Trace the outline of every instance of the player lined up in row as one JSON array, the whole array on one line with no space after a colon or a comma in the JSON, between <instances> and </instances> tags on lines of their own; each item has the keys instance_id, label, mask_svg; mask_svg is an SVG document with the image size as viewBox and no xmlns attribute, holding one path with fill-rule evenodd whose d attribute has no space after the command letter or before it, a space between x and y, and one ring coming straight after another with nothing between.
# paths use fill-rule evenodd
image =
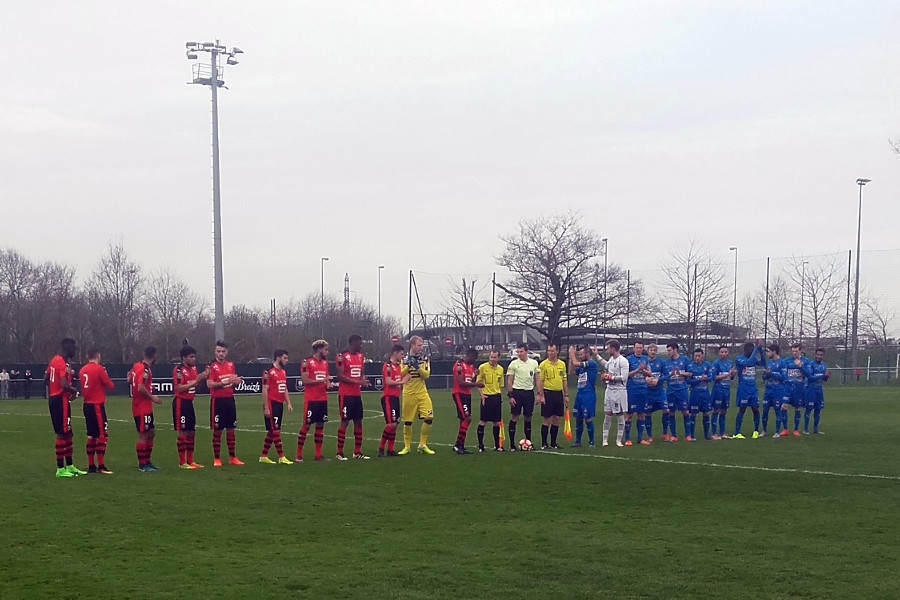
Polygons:
<instances>
[{"instance_id":1,"label":"player lined up in row","mask_svg":"<svg viewBox=\"0 0 900 600\"><path fill-rule=\"evenodd\" d=\"M684 414L686 438L691 441L696 414L702 413L708 439L725 438L725 416L730 404L730 380L739 378L735 437L739 438L742 417L747 405L753 409L757 438L759 415L754 369L760 362L762 347L749 343L733 365L723 347L718 360L708 364L698 350L692 363L678 354L678 346L670 343L666 362L658 358L656 344L650 344L646 357L639 342L627 358L621 355L619 341L607 342L608 361L587 348L570 347L568 366L559 357L559 345L548 344L547 359L538 364L522 343L505 373L496 350L476 370L477 352L472 348L453 366L453 397L460 423L454 452L469 455L465 444L472 413L472 389L479 391L478 449L483 453L486 423L493 424L494 451L502 451L502 393L505 387L510 408L509 451L531 446L531 420L536 404L541 405L541 449L557 448L559 424L569 403L567 372L578 375L575 405L576 437L572 447L580 446L585 427L593 447L597 375L605 384L603 444L607 445L612 416L618 419L617 445L632 445L630 430L636 416L638 443L652 443L652 412L662 411L665 441L677 441L675 412ZM228 358L228 345L218 340L215 350L216 360L199 373L194 347L182 347L180 364L174 368L172 412L181 469L203 468L193 460L196 420L193 404L197 384L205 380L209 389L214 466L221 466L221 437L224 429L231 466L244 464L235 455L236 410L232 386L242 382ZM379 445L378 456L400 456L410 453L414 419L423 421L417 451L425 455L435 454L426 444L435 414L426 383L431 373L422 338L412 336L409 353L396 344L382 370L384 385L381 402L385 425ZM319 340L313 343L313 354L301 362L301 376L304 387L304 415L294 462L285 457L280 434L285 407L293 411L284 370L289 358L286 350L276 349L272 366L263 372L263 414L267 432L259 462L274 463L268 456L273 445L282 464L303 461L303 448L310 428L314 430L315 460L328 460L322 455L323 427L328 418L327 397L332 385L329 371L327 342ZM828 378L819 350L815 362L801 356L796 344L792 359L780 359L777 346L769 346L769 362L763 375L766 385L762 437L766 434L768 407L776 408L776 421L786 424L786 407L795 406L795 436L802 405L816 414L816 431L822 406L821 381ZM76 341L66 338L45 372L51 418L56 434L57 477L69 477L87 472L72 466L71 400L78 395L69 361L75 355ZM348 339L348 349L336 357L340 419L336 459L344 462L345 435L352 420L354 427L354 459L369 459L362 451L362 389L371 383L364 377L360 335ZM89 472L110 473L104 463L108 432L104 392L114 386L100 363L100 352L92 348L77 378L84 397ZM155 429L153 406L163 401L151 392L156 349L150 346L127 374L132 391L132 411L138 436L135 448L140 471L158 471L151 461ZM403 420L404 448L398 452L393 451L399 421ZM514 443L519 419L524 422L524 439ZM715 410L712 438L708 433L710 410Z\"/></svg>"}]
</instances>

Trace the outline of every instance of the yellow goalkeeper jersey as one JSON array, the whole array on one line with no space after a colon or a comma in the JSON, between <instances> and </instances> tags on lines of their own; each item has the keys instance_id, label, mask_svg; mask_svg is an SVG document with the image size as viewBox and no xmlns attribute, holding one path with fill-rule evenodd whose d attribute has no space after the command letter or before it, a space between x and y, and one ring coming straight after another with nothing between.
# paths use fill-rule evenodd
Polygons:
<instances>
[{"instance_id":1,"label":"yellow goalkeeper jersey","mask_svg":"<svg viewBox=\"0 0 900 600\"><path fill-rule=\"evenodd\" d=\"M423 358L407 355L403 360L401 368L401 376L405 377L408 373L412 377L410 381L404 385L403 391L404 395L427 394L427 389L425 381L430 377L430 362L427 357Z\"/></svg>"}]
</instances>

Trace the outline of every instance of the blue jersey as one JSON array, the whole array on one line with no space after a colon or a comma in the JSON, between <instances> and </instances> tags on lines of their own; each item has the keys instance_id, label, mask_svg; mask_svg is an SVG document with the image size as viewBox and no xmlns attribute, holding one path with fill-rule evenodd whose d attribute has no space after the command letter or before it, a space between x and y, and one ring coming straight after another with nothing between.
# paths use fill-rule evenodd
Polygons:
<instances>
[{"instance_id":1,"label":"blue jersey","mask_svg":"<svg viewBox=\"0 0 900 600\"><path fill-rule=\"evenodd\" d=\"M692 390L705 388L708 390L709 383L712 366L709 362L705 360L698 364L694 361L690 362L689 369L691 376L688 382ZM703 376L705 376L706 380L703 380Z\"/></svg>"},{"instance_id":2,"label":"blue jersey","mask_svg":"<svg viewBox=\"0 0 900 600\"><path fill-rule=\"evenodd\" d=\"M782 369L785 374L785 378L787 383L792 386L803 386L805 382L805 369L806 363L811 362L804 356L799 357L800 365L798 366L794 358L790 357L782 358Z\"/></svg>"},{"instance_id":3,"label":"blue jersey","mask_svg":"<svg viewBox=\"0 0 900 600\"><path fill-rule=\"evenodd\" d=\"M629 371L646 368L649 362L649 358L645 355L637 356L633 353L626 357L629 364ZM643 372L638 372L628 378L627 387L629 389L647 389L646 377Z\"/></svg>"},{"instance_id":4,"label":"blue jersey","mask_svg":"<svg viewBox=\"0 0 900 600\"><path fill-rule=\"evenodd\" d=\"M689 359L685 356L681 355L674 359L670 358L664 362L666 375L667 387L667 391L672 392L677 391L686 390L687 386L684 373L688 372L690 363ZM674 372L677 368L682 374L675 375Z\"/></svg>"},{"instance_id":5,"label":"blue jersey","mask_svg":"<svg viewBox=\"0 0 900 600\"><path fill-rule=\"evenodd\" d=\"M596 400L596 394L595 384L599 368L598 363L593 360L589 360L581 362L580 366L575 367L575 371L577 375L577 383L576 400L581 399Z\"/></svg>"},{"instance_id":6,"label":"blue jersey","mask_svg":"<svg viewBox=\"0 0 900 600\"><path fill-rule=\"evenodd\" d=\"M779 386L784 383L785 378L785 374L783 370L783 359L777 359L768 360L765 367L769 370L769 374L763 373L762 377L767 387Z\"/></svg>"},{"instance_id":7,"label":"blue jersey","mask_svg":"<svg viewBox=\"0 0 900 600\"><path fill-rule=\"evenodd\" d=\"M756 346L752 354L748 357L744 355L736 356L735 363L739 383L739 387L756 387L756 366L764 363L762 346Z\"/></svg>"},{"instance_id":8,"label":"blue jersey","mask_svg":"<svg viewBox=\"0 0 900 600\"><path fill-rule=\"evenodd\" d=\"M663 392L663 384L666 380L666 374L664 361L658 357L650 360L648 356L648 362L647 366L651 369L651 377L658 379L658 383L654 386L648 385L648 392L656 394Z\"/></svg>"},{"instance_id":9,"label":"blue jersey","mask_svg":"<svg viewBox=\"0 0 900 600\"><path fill-rule=\"evenodd\" d=\"M804 363L803 370L808 382L808 387L817 387L821 388L822 383L825 379L825 373L827 370L826 364L822 361L811 360Z\"/></svg>"},{"instance_id":10,"label":"blue jersey","mask_svg":"<svg viewBox=\"0 0 900 600\"><path fill-rule=\"evenodd\" d=\"M728 359L718 359L713 362L711 368L710 379L715 380L715 377L724 373L729 373L733 367L732 361ZM727 377L715 382L713 387L718 387L730 393L731 382L731 378Z\"/></svg>"}]
</instances>

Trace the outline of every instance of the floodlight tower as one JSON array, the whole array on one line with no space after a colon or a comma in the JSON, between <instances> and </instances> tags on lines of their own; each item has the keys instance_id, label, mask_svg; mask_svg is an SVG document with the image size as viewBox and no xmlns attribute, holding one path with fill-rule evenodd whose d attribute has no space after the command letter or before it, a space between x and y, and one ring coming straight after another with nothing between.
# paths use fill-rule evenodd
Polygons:
<instances>
[{"instance_id":1,"label":"floodlight tower","mask_svg":"<svg viewBox=\"0 0 900 600\"><path fill-rule=\"evenodd\" d=\"M854 371L858 366L858 319L859 297L860 257L861 235L861 213L863 197L863 187L872 180L865 178L859 178L855 181L859 187L858 219L857 242L854 289L854 298L852 318L851 361Z\"/></svg>"},{"instance_id":2,"label":"floodlight tower","mask_svg":"<svg viewBox=\"0 0 900 600\"><path fill-rule=\"evenodd\" d=\"M216 340L224 339L224 309L221 222L219 150L217 92L218 87L224 86L224 68L218 66L218 56L227 56L226 65L238 65L236 55L244 52L236 47L228 48L217 40L213 42L185 42L187 60L196 60L199 52L207 52L210 57L210 64L197 63L192 66L192 84L208 85L211 89L212 109L212 159L213 181L213 222L215 289L215 332Z\"/></svg>"}]
</instances>

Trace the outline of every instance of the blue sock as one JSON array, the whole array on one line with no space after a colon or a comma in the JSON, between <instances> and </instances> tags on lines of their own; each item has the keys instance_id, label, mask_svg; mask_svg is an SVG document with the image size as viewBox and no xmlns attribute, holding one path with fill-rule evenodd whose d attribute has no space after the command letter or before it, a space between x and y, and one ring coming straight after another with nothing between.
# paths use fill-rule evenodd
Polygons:
<instances>
[{"instance_id":1,"label":"blue sock","mask_svg":"<svg viewBox=\"0 0 900 600\"><path fill-rule=\"evenodd\" d=\"M646 416L644 421L644 425L646 432L648 438L652 438L652 413Z\"/></svg>"},{"instance_id":2,"label":"blue sock","mask_svg":"<svg viewBox=\"0 0 900 600\"><path fill-rule=\"evenodd\" d=\"M734 435L737 435L741 433L742 424L743 418L743 413L739 411L736 416L735 427Z\"/></svg>"},{"instance_id":3,"label":"blue sock","mask_svg":"<svg viewBox=\"0 0 900 600\"><path fill-rule=\"evenodd\" d=\"M726 433L726 414L723 410L723 412L719 414L719 434L724 436Z\"/></svg>"},{"instance_id":4,"label":"blue sock","mask_svg":"<svg viewBox=\"0 0 900 600\"><path fill-rule=\"evenodd\" d=\"M675 414L669 413L669 421L670 435L673 437L677 437L677 423Z\"/></svg>"},{"instance_id":5,"label":"blue sock","mask_svg":"<svg viewBox=\"0 0 900 600\"><path fill-rule=\"evenodd\" d=\"M577 418L576 421L575 442L580 444L583 435L584 427L584 420L581 418Z\"/></svg>"},{"instance_id":6,"label":"blue sock","mask_svg":"<svg viewBox=\"0 0 900 600\"><path fill-rule=\"evenodd\" d=\"M586 422L586 426L588 434L590 444L594 444L595 435L594 437L595 431L594 424L593 420L591 420Z\"/></svg>"},{"instance_id":7,"label":"blue sock","mask_svg":"<svg viewBox=\"0 0 900 600\"><path fill-rule=\"evenodd\" d=\"M762 414L762 429L765 433L767 431L769 411L767 408ZM777 417L777 411L776 413L776 419ZM777 427L777 421L776 423L776 429Z\"/></svg>"},{"instance_id":8,"label":"blue sock","mask_svg":"<svg viewBox=\"0 0 900 600\"><path fill-rule=\"evenodd\" d=\"M691 414L690 420L691 436L694 439L696 439L696 414Z\"/></svg>"},{"instance_id":9,"label":"blue sock","mask_svg":"<svg viewBox=\"0 0 900 600\"><path fill-rule=\"evenodd\" d=\"M685 436L687 436L691 435L691 417L690 415L684 416L683 414L683 422L685 434Z\"/></svg>"},{"instance_id":10,"label":"blue sock","mask_svg":"<svg viewBox=\"0 0 900 600\"><path fill-rule=\"evenodd\" d=\"M662 431L662 435L665 436L667 435L669 430L668 421L668 413L664 411L661 413Z\"/></svg>"},{"instance_id":11,"label":"blue sock","mask_svg":"<svg viewBox=\"0 0 900 600\"><path fill-rule=\"evenodd\" d=\"M804 431L808 431L809 427L809 422L811 414L811 410L807 407L804 412Z\"/></svg>"},{"instance_id":12,"label":"blue sock","mask_svg":"<svg viewBox=\"0 0 900 600\"><path fill-rule=\"evenodd\" d=\"M760 424L760 420L761 414L757 411L753 413L754 427L754 431L759 431Z\"/></svg>"},{"instance_id":13,"label":"blue sock","mask_svg":"<svg viewBox=\"0 0 900 600\"><path fill-rule=\"evenodd\" d=\"M715 435L717 434L718 422L718 413L713 413L711 421L712 430L710 434ZM708 417L704 418L708 419Z\"/></svg>"},{"instance_id":14,"label":"blue sock","mask_svg":"<svg viewBox=\"0 0 900 600\"><path fill-rule=\"evenodd\" d=\"M710 435L710 414L704 414L702 418L704 431L704 437L709 439Z\"/></svg>"},{"instance_id":15,"label":"blue sock","mask_svg":"<svg viewBox=\"0 0 900 600\"><path fill-rule=\"evenodd\" d=\"M631 426L631 420L626 420L625 425L624 434L624 438L625 442L630 440Z\"/></svg>"},{"instance_id":16,"label":"blue sock","mask_svg":"<svg viewBox=\"0 0 900 600\"><path fill-rule=\"evenodd\" d=\"M817 408L814 411L814 431L818 433L821 411L821 409Z\"/></svg>"},{"instance_id":17,"label":"blue sock","mask_svg":"<svg viewBox=\"0 0 900 600\"><path fill-rule=\"evenodd\" d=\"M644 425L645 419L640 419L640 418L636 421L636 425L637 437L636 442L639 443L643 440L643 435Z\"/></svg>"},{"instance_id":18,"label":"blue sock","mask_svg":"<svg viewBox=\"0 0 900 600\"><path fill-rule=\"evenodd\" d=\"M787 421L788 416L787 409L783 409L779 412L781 412L781 419L782 429L786 431L788 426L788 419Z\"/></svg>"}]
</instances>

